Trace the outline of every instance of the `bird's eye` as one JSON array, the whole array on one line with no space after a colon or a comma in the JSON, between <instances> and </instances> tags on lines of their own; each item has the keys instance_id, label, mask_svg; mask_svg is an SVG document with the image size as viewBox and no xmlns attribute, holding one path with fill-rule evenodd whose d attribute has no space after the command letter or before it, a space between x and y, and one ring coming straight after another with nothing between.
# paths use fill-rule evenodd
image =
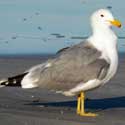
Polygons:
<instances>
[{"instance_id":1,"label":"bird's eye","mask_svg":"<svg viewBox=\"0 0 125 125\"><path fill-rule=\"evenodd\" d=\"M104 17L104 15L102 14L99 16Z\"/></svg>"}]
</instances>

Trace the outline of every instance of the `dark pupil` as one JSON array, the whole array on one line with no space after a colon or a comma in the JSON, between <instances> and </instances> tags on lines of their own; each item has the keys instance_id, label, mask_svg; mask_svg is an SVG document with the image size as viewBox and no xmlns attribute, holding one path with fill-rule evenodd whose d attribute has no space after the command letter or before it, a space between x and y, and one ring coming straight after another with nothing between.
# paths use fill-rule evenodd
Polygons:
<instances>
[{"instance_id":1,"label":"dark pupil","mask_svg":"<svg viewBox=\"0 0 125 125\"><path fill-rule=\"evenodd\" d=\"M104 17L103 13L102 15L101 13L101 17Z\"/></svg>"}]
</instances>

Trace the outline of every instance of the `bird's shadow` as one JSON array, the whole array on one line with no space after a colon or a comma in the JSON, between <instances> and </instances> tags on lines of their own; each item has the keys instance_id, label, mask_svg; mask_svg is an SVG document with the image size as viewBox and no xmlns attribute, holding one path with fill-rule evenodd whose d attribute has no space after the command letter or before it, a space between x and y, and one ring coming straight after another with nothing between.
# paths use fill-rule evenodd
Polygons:
<instances>
[{"instance_id":1,"label":"bird's shadow","mask_svg":"<svg viewBox=\"0 0 125 125\"><path fill-rule=\"evenodd\" d=\"M125 96L120 97L107 98L99 99L86 99L85 102L85 107L86 109L101 110L109 109L114 108L125 108ZM57 102L49 102L45 103L39 102L33 102L26 105L38 106L42 106L40 105L44 106L49 107L47 106L60 107L70 107L75 108L77 104L77 101L75 100L71 101L67 101Z\"/></svg>"}]
</instances>

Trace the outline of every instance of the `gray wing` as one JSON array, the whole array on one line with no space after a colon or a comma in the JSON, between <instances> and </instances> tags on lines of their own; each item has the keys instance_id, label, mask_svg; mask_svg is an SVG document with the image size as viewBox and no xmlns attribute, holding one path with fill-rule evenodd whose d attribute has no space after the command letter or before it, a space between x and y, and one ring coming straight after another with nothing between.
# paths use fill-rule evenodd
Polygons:
<instances>
[{"instance_id":1,"label":"gray wing","mask_svg":"<svg viewBox=\"0 0 125 125\"><path fill-rule=\"evenodd\" d=\"M104 59L99 59L99 58L101 55L102 54L98 51L91 45L88 42L84 43L82 41L82 43L66 49L57 55L58 56L54 59L47 61L45 65L48 63L52 64L51 65L50 67L42 68L38 67L31 73L33 74L32 77L39 77L39 81L35 84L38 84L39 87L57 90L66 90L71 89L81 82L85 83L90 80L97 78L99 79L103 79L105 76L107 72L109 65Z\"/></svg>"},{"instance_id":2,"label":"gray wing","mask_svg":"<svg viewBox=\"0 0 125 125\"><path fill-rule=\"evenodd\" d=\"M56 52L58 53L55 54L60 54L60 53L65 51L66 50L70 48L71 47L66 47L64 48L63 48Z\"/></svg>"}]
</instances>

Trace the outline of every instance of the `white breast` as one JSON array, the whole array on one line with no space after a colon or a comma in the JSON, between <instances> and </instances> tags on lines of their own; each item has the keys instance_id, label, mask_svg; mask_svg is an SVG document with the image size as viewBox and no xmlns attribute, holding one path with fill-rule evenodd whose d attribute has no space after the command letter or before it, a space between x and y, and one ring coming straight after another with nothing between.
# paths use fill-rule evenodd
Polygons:
<instances>
[{"instance_id":1,"label":"white breast","mask_svg":"<svg viewBox=\"0 0 125 125\"><path fill-rule=\"evenodd\" d=\"M117 70L118 64L118 58L117 49L112 49L111 48L110 52L109 56L110 54L109 58L110 62L110 66L107 74L104 80L103 81L104 84L108 82L115 74Z\"/></svg>"},{"instance_id":2,"label":"white breast","mask_svg":"<svg viewBox=\"0 0 125 125\"><path fill-rule=\"evenodd\" d=\"M102 33L98 33L98 35L96 35L96 34L89 38L89 42L90 40L91 42L98 50L102 52L102 54L100 58L104 58L110 65L108 72L106 76L102 82L104 83L102 84L104 84L110 80L115 74L117 70L118 65L118 61L117 46L117 38L113 31L109 29L110 30L107 30Z\"/></svg>"}]
</instances>

